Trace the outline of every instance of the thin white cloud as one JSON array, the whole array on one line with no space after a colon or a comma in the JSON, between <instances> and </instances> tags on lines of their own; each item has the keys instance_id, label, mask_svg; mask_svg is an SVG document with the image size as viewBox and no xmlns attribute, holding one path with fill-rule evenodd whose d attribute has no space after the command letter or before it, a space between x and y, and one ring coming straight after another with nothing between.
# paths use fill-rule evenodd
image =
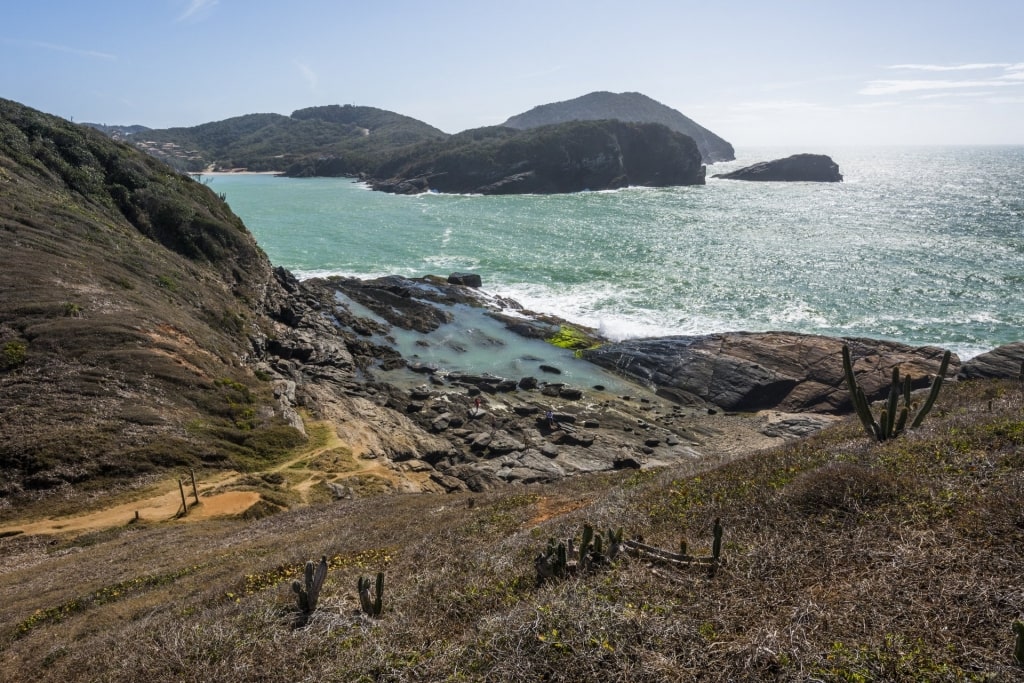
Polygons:
<instances>
[{"instance_id":1,"label":"thin white cloud","mask_svg":"<svg viewBox=\"0 0 1024 683\"><path fill-rule=\"evenodd\" d=\"M296 66L311 91L315 91L318 85L318 76L314 70L309 65L297 60L293 60L294 65Z\"/></svg>"},{"instance_id":2,"label":"thin white cloud","mask_svg":"<svg viewBox=\"0 0 1024 683\"><path fill-rule=\"evenodd\" d=\"M963 81L947 80L883 80L871 81L858 93L865 95L887 95L934 90L955 90L967 88L984 88L1008 86L1015 85L1011 82L991 79L987 80L967 80Z\"/></svg>"},{"instance_id":3,"label":"thin white cloud","mask_svg":"<svg viewBox=\"0 0 1024 683\"><path fill-rule=\"evenodd\" d=\"M213 7L218 4L219 0L190 0L188 5L181 15L179 15L175 21L180 22L192 19L198 19L200 13Z\"/></svg>"},{"instance_id":4,"label":"thin white cloud","mask_svg":"<svg viewBox=\"0 0 1024 683\"><path fill-rule=\"evenodd\" d=\"M905 64L891 65L885 68L892 69L929 71L940 72L957 71L978 70L1013 67L1015 65L1008 63L968 63L970 64L952 65L912 64Z\"/></svg>"},{"instance_id":5,"label":"thin white cloud","mask_svg":"<svg viewBox=\"0 0 1024 683\"><path fill-rule=\"evenodd\" d=\"M4 39L0 42L11 45L22 45L37 48L67 53L85 57L110 61L117 61L117 56L112 54L98 51L80 49L69 46L39 41L13 40Z\"/></svg>"},{"instance_id":6,"label":"thin white cloud","mask_svg":"<svg viewBox=\"0 0 1024 683\"><path fill-rule=\"evenodd\" d=\"M762 101L754 101L742 102L732 107L737 110L754 111L777 111L798 110L823 109L821 105L812 102L789 100L766 100Z\"/></svg>"},{"instance_id":7,"label":"thin white cloud","mask_svg":"<svg viewBox=\"0 0 1024 683\"><path fill-rule=\"evenodd\" d=\"M966 92L948 92L919 95L918 99L923 100L946 98L968 98L972 99L989 97L995 95L995 91L985 90L978 91L973 90Z\"/></svg>"},{"instance_id":8,"label":"thin white cloud","mask_svg":"<svg viewBox=\"0 0 1024 683\"><path fill-rule=\"evenodd\" d=\"M910 64L893 65L885 68L892 69L949 74L946 78L932 78L882 79L869 81L858 93L862 95L875 96L894 95L916 92L931 92L950 95L966 89L981 89L986 90L1024 84L1024 63L971 63L956 65ZM965 71L977 72L989 71L993 74L974 73L970 78L959 79L951 74Z\"/></svg>"}]
</instances>

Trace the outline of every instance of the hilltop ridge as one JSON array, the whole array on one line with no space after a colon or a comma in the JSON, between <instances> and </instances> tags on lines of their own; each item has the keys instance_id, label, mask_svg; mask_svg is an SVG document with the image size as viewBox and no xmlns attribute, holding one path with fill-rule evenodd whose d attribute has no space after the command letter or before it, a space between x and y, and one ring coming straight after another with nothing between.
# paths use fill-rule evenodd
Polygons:
<instances>
[{"instance_id":1,"label":"hilltop ridge","mask_svg":"<svg viewBox=\"0 0 1024 683\"><path fill-rule=\"evenodd\" d=\"M450 135L414 118L372 107L348 105L328 105L295 110L289 117L281 114L249 114L196 126L140 131L126 137L124 133L137 127L94 126L124 139L182 171L242 169L261 172L275 171L294 177L327 176L356 176L375 180L378 188L392 188L399 182L430 176L446 175L454 192L547 192L613 188L626 183L650 185L691 184L696 180L689 170L684 181L678 171L669 169L655 150L640 152L636 140L649 137L652 123L694 140L702 163L734 159L732 145L682 114L639 93L614 94L601 91L570 101L539 106L527 113L511 117L503 126L485 127ZM554 178L536 180L545 158L591 144L598 145L575 156L602 155L610 145L609 158L629 154L631 171L621 166L590 178L558 189ZM687 146L662 136L656 144L677 154L671 163L692 166ZM616 120L623 140L594 140L595 124L607 128ZM571 176L574 169L558 169L559 178ZM492 163L495 157L510 156L506 165ZM639 167L658 165L657 171L641 172ZM465 170L474 179L455 177ZM523 182L525 172L532 171L531 181ZM482 168L488 162L495 168Z\"/></svg>"},{"instance_id":2,"label":"hilltop ridge","mask_svg":"<svg viewBox=\"0 0 1024 683\"><path fill-rule=\"evenodd\" d=\"M520 114L511 117L502 125L519 129L526 129L570 121L611 119L639 123L658 123L694 139L704 162L708 164L736 159L732 145L717 135L676 110L638 92L613 93L604 91L590 93L570 100L540 105Z\"/></svg>"}]
</instances>

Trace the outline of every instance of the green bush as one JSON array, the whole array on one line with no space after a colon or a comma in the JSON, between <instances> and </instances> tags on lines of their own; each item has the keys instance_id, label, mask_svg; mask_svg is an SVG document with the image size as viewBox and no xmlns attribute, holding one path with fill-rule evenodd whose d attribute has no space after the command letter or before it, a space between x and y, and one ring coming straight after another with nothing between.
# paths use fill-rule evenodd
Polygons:
<instances>
[{"instance_id":1,"label":"green bush","mask_svg":"<svg viewBox=\"0 0 1024 683\"><path fill-rule=\"evenodd\" d=\"M12 369L23 365L27 359L27 344L17 341L10 341L4 344L3 349L2 356L0 356L0 369Z\"/></svg>"}]
</instances>

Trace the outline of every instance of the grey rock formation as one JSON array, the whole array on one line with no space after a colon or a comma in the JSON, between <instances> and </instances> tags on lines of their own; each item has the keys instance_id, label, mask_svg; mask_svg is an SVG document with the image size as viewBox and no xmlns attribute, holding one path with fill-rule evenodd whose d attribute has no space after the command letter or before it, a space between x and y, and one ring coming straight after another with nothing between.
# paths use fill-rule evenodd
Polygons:
<instances>
[{"instance_id":1,"label":"grey rock formation","mask_svg":"<svg viewBox=\"0 0 1024 683\"><path fill-rule=\"evenodd\" d=\"M694 140L705 164L734 160L735 156L733 145L676 110L640 93L632 92L622 93L594 92L571 100L542 105L508 119L503 125L519 129L524 129L576 120L596 120L615 119L628 122L659 123Z\"/></svg>"},{"instance_id":2,"label":"grey rock formation","mask_svg":"<svg viewBox=\"0 0 1024 683\"><path fill-rule=\"evenodd\" d=\"M447 280L449 284L459 285L476 288L482 287L482 279L480 275L475 273L468 273L456 272L449 275Z\"/></svg>"},{"instance_id":3,"label":"grey rock formation","mask_svg":"<svg viewBox=\"0 0 1024 683\"><path fill-rule=\"evenodd\" d=\"M755 181L841 182L843 178L838 166L831 158L825 155L809 154L798 154L781 159L754 164L728 173L716 174L711 177L725 179Z\"/></svg>"},{"instance_id":4,"label":"grey rock formation","mask_svg":"<svg viewBox=\"0 0 1024 683\"><path fill-rule=\"evenodd\" d=\"M582 352L585 358L616 372L654 387L659 393L680 402L701 406L706 402L728 410L752 411L773 408L790 411L843 412L850 410L850 401L843 379L841 348L844 341L850 346L858 381L871 401L882 398L888 391L892 366L899 365L903 374L912 376L915 389L927 386L940 363L943 350L935 347L913 347L881 340L835 338L784 332L750 333L737 332L693 337L683 336L627 341ZM960 366L954 356L949 373L955 375Z\"/></svg>"},{"instance_id":5,"label":"grey rock formation","mask_svg":"<svg viewBox=\"0 0 1024 683\"><path fill-rule=\"evenodd\" d=\"M977 379L1000 378L1006 379L1019 378L1024 370L1024 341L1020 341L1001 346L964 362L959 373L959 379Z\"/></svg>"},{"instance_id":6,"label":"grey rock formation","mask_svg":"<svg viewBox=\"0 0 1024 683\"><path fill-rule=\"evenodd\" d=\"M663 187L704 184L706 170L694 140L661 124L606 121L571 122L524 131L496 127L461 133L447 140L441 148L430 146L412 150L408 156L381 170L390 176L370 179L369 186L375 190L406 194L429 191L469 194L546 194L615 189L631 186Z\"/></svg>"}]
</instances>

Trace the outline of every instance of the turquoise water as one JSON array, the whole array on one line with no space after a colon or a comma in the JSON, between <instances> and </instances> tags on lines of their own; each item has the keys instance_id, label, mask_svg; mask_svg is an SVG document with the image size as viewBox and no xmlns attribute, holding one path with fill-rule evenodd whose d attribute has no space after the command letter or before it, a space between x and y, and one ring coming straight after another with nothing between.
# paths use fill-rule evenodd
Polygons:
<instances>
[{"instance_id":1,"label":"turquoise water","mask_svg":"<svg viewBox=\"0 0 1024 683\"><path fill-rule=\"evenodd\" d=\"M214 176L209 182L244 220L273 262L304 276L339 274L367 277L394 273L413 276L468 270L480 273L488 291L517 299L528 307L597 327L613 338L744 330L788 330L835 335L857 335L944 346L968 357L1024 336L1024 147L816 149L833 157L846 177L842 184L754 183L709 179L707 186L663 189L639 188L567 195L490 197L447 195L396 196L373 192L347 179L289 179L266 176ZM753 150L734 162L709 167L709 174L805 150Z\"/></svg>"}]
</instances>

